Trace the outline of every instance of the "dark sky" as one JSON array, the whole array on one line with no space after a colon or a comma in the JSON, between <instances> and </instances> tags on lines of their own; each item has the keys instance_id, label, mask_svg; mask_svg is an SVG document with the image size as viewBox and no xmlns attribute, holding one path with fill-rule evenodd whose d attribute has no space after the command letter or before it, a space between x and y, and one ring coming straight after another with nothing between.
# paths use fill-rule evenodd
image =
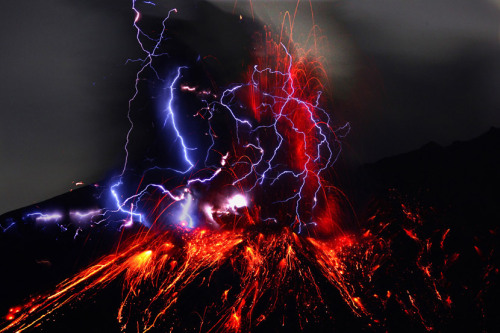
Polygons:
<instances>
[{"instance_id":1,"label":"dark sky","mask_svg":"<svg viewBox=\"0 0 500 333\"><path fill-rule=\"evenodd\" d=\"M500 126L500 3L494 0L428 0L412 1L390 0L350 0L346 1L313 1L314 19L328 39L330 47L325 53L330 74L338 119L351 121L353 127L346 144L348 152L356 162L371 162L383 157L415 149L432 140L444 144L477 136L492 126ZM90 183L103 179L110 170L119 166L123 158L122 148L127 127L125 119L128 99L131 95L135 67L124 65L126 59L138 56L129 1L91 1L50 0L46 1L7 2L2 5L3 17L0 23L1 62L0 103L0 213L44 200L73 188L72 182L82 181ZM295 9L295 1L254 1L253 5L256 16L279 25L281 12ZM306 34L311 25L311 15L308 3L302 0L295 24L297 40ZM188 18L194 1L158 1L157 11L180 5L179 16ZM237 11L249 9L248 1L239 0ZM223 8L232 8L234 2L212 1Z\"/></svg>"}]
</instances>

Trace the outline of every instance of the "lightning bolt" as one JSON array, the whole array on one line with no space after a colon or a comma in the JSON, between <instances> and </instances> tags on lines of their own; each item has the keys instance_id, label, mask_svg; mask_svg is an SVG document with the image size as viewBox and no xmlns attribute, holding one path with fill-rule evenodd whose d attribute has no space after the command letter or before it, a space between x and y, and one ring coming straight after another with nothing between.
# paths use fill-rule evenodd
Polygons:
<instances>
[{"instance_id":1,"label":"lightning bolt","mask_svg":"<svg viewBox=\"0 0 500 333\"><path fill-rule=\"evenodd\" d=\"M295 79L293 56L282 42L280 45L284 53L285 69L260 68L255 64L248 83L235 84L224 90L218 97L208 91L197 92L197 87L179 84L184 72L190 69L186 66L179 66L173 71L175 75L169 80L163 79L153 65L155 59L167 55L161 51L167 29L167 20L178 10L172 9L162 21L162 29L158 36L151 36L140 29L141 13L136 6L137 0L132 0L132 9L134 16L133 24L138 44L144 54L144 58L126 61L141 63L136 75L133 95L128 102L127 118L130 124L124 145L125 157L121 172L108 188L113 207L84 213L72 213L76 219L88 219L94 223L117 220L126 227L138 222L147 226L151 225L143 211L144 202L150 200L153 193L174 202L181 202L180 220L186 219L194 201L191 186L211 182L222 174L231 174L233 178L229 183L250 198L255 187L262 187L270 190L279 183L294 184L290 193L279 193L273 205L293 202L299 233L304 225L314 225L313 214L304 215L303 208L308 205L314 210L318 202L318 194L322 188L322 176L336 161L341 151L340 138L349 131L349 123L335 130L327 111L319 106L321 91L315 92L315 98L303 98L300 93L300 85ZM172 129L172 142L177 144L185 167L181 170L156 166L142 172L142 180L151 170L164 170L173 171L187 178L182 186L177 186L174 191L161 184L152 183L140 186L135 194L130 195L125 188L125 176L128 170L130 136L134 129L134 123L132 117L133 107L139 93L139 83L145 76L146 70L150 70L156 79L164 83L167 98L162 110L163 127ZM176 99L178 92L193 93L213 100L203 100L207 106L198 113L208 113L206 120L211 143L205 154L205 177L196 178L191 177L197 163L189 153L196 147L188 147L177 120ZM234 122L234 132L237 145L233 152L218 153L214 148L217 142L217 136L213 129L216 116L222 113L228 115ZM256 110L268 118L258 122L248 117L248 111L239 102L238 95L250 88L262 97ZM292 168L292 161L282 160L284 156L293 149L290 137L290 131L295 140L301 140L302 150L298 159L300 166ZM63 215L34 213L37 221L57 221ZM270 89L262 86L259 77L275 77L277 86ZM219 165L207 165L213 151L222 155ZM278 221L274 216L261 217L262 221ZM142 1L154 7L154 2ZM194 222L191 218L188 223L191 228ZM241 165L246 169L241 173Z\"/></svg>"}]
</instances>

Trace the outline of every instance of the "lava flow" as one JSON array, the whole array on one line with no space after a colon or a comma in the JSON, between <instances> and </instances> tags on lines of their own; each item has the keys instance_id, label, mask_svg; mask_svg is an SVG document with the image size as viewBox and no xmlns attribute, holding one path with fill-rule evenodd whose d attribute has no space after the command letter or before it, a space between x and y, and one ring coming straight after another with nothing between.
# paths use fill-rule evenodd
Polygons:
<instances>
[{"instance_id":1,"label":"lava flow","mask_svg":"<svg viewBox=\"0 0 500 333\"><path fill-rule=\"evenodd\" d=\"M354 316L362 318L367 326L383 325L380 313L394 297L408 315L414 317L428 329L433 329L419 303L423 300L410 288L376 290L373 284L380 267L395 267L389 263L391 240L381 237L391 221L380 222L360 232L348 232L342 217L350 214L348 202L332 182L332 168L341 151L341 140L349 131L349 124L335 125L322 92L327 79L319 56L311 50L305 51L288 39L267 29L254 35L253 64L246 71L247 81L224 88L203 89L183 78L191 69L189 65L172 66L168 77L162 78L154 64L165 56L161 47L168 42L167 16L162 23L161 35L155 36L140 30L141 15L133 1L134 25L139 43L145 54L138 74L135 94L129 103L130 135L134 128L131 114L141 81L147 71L152 72L162 83L163 103L158 113L160 127L168 133L179 154L175 167L153 166L144 171L134 191L126 194L129 167L126 161L122 172L108 189L112 206L92 212L92 221L98 225L106 221L120 220L124 229L134 224L143 225L137 232L121 243L117 252L104 257L74 276L62 282L50 293L34 297L8 315L7 322L0 332L13 331L20 332L44 324L65 307L91 297L114 281L123 279L123 297L117 317L121 330L145 332L178 327L185 330L247 332L278 316L283 322L292 321L305 330L311 322L335 319L337 314L329 308L329 296L332 292L341 297ZM204 123L209 143L206 152L190 144L179 121L183 111L178 102L180 94L196 96L205 107L189 112ZM439 282L421 261L417 261L424 277L428 302L447 303L447 297L439 289ZM178 309L188 301L200 316L198 323L186 323ZM428 248L412 230L405 232L420 247L419 258L424 257ZM170 177L162 182L149 182L149 175L163 172ZM37 218L63 218L60 214L38 213ZM200 293L199 301L185 300L194 293ZM79 219L87 213L80 211Z\"/></svg>"}]
</instances>

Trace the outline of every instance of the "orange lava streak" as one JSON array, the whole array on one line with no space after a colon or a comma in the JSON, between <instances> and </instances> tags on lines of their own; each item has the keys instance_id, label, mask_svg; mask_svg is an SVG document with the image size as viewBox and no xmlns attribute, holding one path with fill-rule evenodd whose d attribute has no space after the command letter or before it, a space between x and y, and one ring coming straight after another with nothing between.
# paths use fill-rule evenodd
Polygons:
<instances>
[{"instance_id":1,"label":"orange lava streak","mask_svg":"<svg viewBox=\"0 0 500 333\"><path fill-rule=\"evenodd\" d=\"M289 285L298 281L303 288L313 292L303 295L309 297L321 297L314 277L307 265L299 255L312 245L317 249L319 265L334 265L324 271L326 276L332 279L343 290L343 294L359 307L360 302L350 296L351 290L342 283L339 263L331 249L313 240L303 240L288 229L284 229L279 233L266 234L243 231L215 231L197 230L189 234L183 234L183 246L174 245L173 239L179 236L171 232L160 234L153 237L147 235L121 250L119 255L107 256L75 276L59 284L52 294L35 299L30 305L31 310L24 312L4 328L0 332L11 330L22 331L42 323L56 310L63 306L76 301L105 287L120 276L124 276L124 299L118 313L118 318L124 331L128 325L141 327L141 332L147 332L167 316L185 288L198 278L206 273L210 276L226 263L230 263L234 270L240 277L240 291L233 292L229 289L222 292L224 303L218 311L220 319L210 326L214 329L225 331L247 331L257 322L271 313L277 307L282 291L290 289ZM132 324L123 315L129 306L141 312ZM256 307L264 295L268 295L265 301L267 305L266 310L259 309L257 314ZM146 292L150 301L144 302L144 292ZM209 279L202 282L208 287Z\"/></svg>"},{"instance_id":2,"label":"orange lava streak","mask_svg":"<svg viewBox=\"0 0 500 333\"><path fill-rule=\"evenodd\" d=\"M379 233L386 228L381 224L379 231L373 229L358 236L345 234L336 238L316 239L295 234L288 228L267 232L245 229L194 230L189 233L178 231L144 233L127 245L123 245L118 255L111 255L103 258L74 277L59 284L51 294L35 298L23 306L14 308L9 314L8 323L0 332L13 331L20 332L38 325L50 319L56 310L90 296L119 278L124 277L123 290L124 298L118 310L118 320L123 331L134 330L146 333L154 328L175 327L176 305L186 300L186 289L208 290L213 297L200 312L204 313L199 330L205 332L246 332L259 325L277 310L287 306L285 299L292 297L297 305L297 318L301 326L309 320L319 306L328 303L323 294L330 286L336 290L355 315L367 318L374 324L380 323L380 311L386 307L389 299L393 299L407 315L416 318L428 331L433 328L426 305L432 293L436 300L449 308L451 301L449 296L442 293L439 280L433 277L433 271L420 264L430 247L418 241L419 251L417 261L413 265L422 269L421 276L428 286L423 295L416 294L408 287L397 289L378 289L371 283L378 272L387 270L390 253L390 242L386 243ZM231 285L217 286L216 278L227 273L233 276ZM405 229L400 225L401 235Z\"/></svg>"}]
</instances>

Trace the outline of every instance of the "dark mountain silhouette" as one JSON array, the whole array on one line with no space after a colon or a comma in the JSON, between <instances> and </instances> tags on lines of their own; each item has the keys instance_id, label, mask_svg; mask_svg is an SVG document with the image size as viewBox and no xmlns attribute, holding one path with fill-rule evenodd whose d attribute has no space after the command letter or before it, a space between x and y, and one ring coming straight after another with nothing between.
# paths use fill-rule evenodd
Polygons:
<instances>
[{"instance_id":1,"label":"dark mountain silhouette","mask_svg":"<svg viewBox=\"0 0 500 333\"><path fill-rule=\"evenodd\" d=\"M428 245L434 248L441 241L442 252L434 251L428 261L435 270L443 269L440 273L446 281L444 289L448 291L452 301L448 315L450 319L442 319L442 325L437 331L481 331L494 332L500 329L500 314L496 299L500 292L500 281L499 276L500 258L498 253L500 241L500 194L498 190L500 186L500 129L492 127L489 131L469 141L458 141L445 148L433 142L425 145L418 150L384 159L378 162L362 166L357 173L358 186L364 188L362 202L368 203L364 208L365 217L382 208L387 212L400 210L400 205L413 206L424 222L422 226L410 227L424 236L420 239L434 241ZM411 242L408 236L400 239L400 250L393 254L403 261L409 261L406 243ZM440 255L457 258L449 267L439 265ZM437 234L449 231L445 241L439 240ZM404 327L393 323L392 328L398 330ZM386 213L384 217L394 217L395 213ZM410 224L403 224L403 228Z\"/></svg>"},{"instance_id":2,"label":"dark mountain silhouette","mask_svg":"<svg viewBox=\"0 0 500 333\"><path fill-rule=\"evenodd\" d=\"M361 179L365 179L375 189L382 190L394 188L406 195L412 196L423 204L450 210L464 215L455 223L478 224L470 222L480 219L490 227L497 227L500 216L500 212L497 208L500 201L500 194L498 190L500 185L500 129L492 127L489 131L474 139L467 141L458 141L447 147L443 147L434 142L429 143L415 151L391 157L385 158L378 162L362 166L359 171ZM470 217L471 221L465 221L465 217Z\"/></svg>"},{"instance_id":3,"label":"dark mountain silhouette","mask_svg":"<svg viewBox=\"0 0 500 333\"><path fill-rule=\"evenodd\" d=\"M429 242L430 254L425 259L435 274L441 275L440 286L451 298L448 308L422 308L425 315L435 318L433 327L438 331L479 331L496 332L500 327L500 314L496 305L499 288L499 261L500 227L499 221L500 185L500 129L492 128L487 132L473 140L456 142L446 148L432 142L415 151L387 158L375 163L364 165L347 176L353 180L345 190L352 198L361 230L381 222L392 221L391 227L383 231L391 243L391 260L382 268L374 283L381 293L394 286L402 290L421 287L424 295L423 283L415 275L415 258L419 255L415 242L404 231L409 225L416 235ZM99 195L103 188L87 186L34 205L17 210L0 216L0 223L4 231L0 232L0 259L4 268L0 278L0 312L5 314L11 306L18 304L31 295L51 289L56 283L76 272L114 248L122 235L118 228L89 227L75 236L75 226L68 226L66 232L54 227L41 227L23 218L27 213L55 208L67 215L70 210L104 205ZM100 323L99 328L110 332L117 331L115 314L121 296L120 283L114 283L94 298L66 311L53 325L47 324L48 331L64 331L69 327L75 332L74 322L78 322L76 331L96 331L95 322ZM403 330L413 332L425 331L424 327L406 316L395 301L388 301L385 313L385 326L380 329L366 326L364 321L349 314L340 304L336 327L356 330L397 332ZM402 205L413 208L423 222L415 227L401 209ZM261 329L272 329L272 324L280 322L281 318L271 319ZM332 326L326 324L317 326L317 331L329 331ZM326 296L334 299L339 296L332 293ZM448 236L443 241L442 234L447 231ZM455 258L451 264L446 261L450 258Z\"/></svg>"}]
</instances>

